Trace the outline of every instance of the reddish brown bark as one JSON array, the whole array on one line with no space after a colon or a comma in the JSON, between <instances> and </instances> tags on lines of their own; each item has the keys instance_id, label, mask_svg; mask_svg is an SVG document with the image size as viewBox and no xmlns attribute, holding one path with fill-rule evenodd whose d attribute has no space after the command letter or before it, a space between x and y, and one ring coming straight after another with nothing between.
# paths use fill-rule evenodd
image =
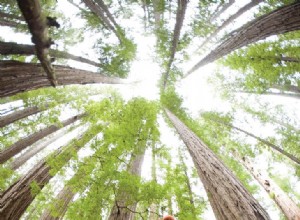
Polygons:
<instances>
[{"instance_id":1,"label":"reddish brown bark","mask_svg":"<svg viewBox=\"0 0 300 220\"><path fill-rule=\"evenodd\" d=\"M296 3L286 6L282 7L274 11L262 16L247 24L235 31L224 41L194 66L186 73L185 77L197 70L197 69L222 57L237 49L257 41L273 35L281 34L292 31L299 30L300 28L300 2L294 2Z\"/></svg>"},{"instance_id":2,"label":"reddish brown bark","mask_svg":"<svg viewBox=\"0 0 300 220\"><path fill-rule=\"evenodd\" d=\"M237 159L238 157L240 164L241 162L244 166L260 184L280 208L288 220L300 220L300 209L293 200L291 200L289 196L266 174L263 172L258 170L250 160L246 158L242 158L242 160L236 153L235 155Z\"/></svg>"},{"instance_id":3,"label":"reddish brown bark","mask_svg":"<svg viewBox=\"0 0 300 220\"><path fill-rule=\"evenodd\" d=\"M45 128L39 131L20 140L9 147L5 149L0 152L0 164L5 162L11 158L12 157L16 155L23 150L37 141L47 136L48 135L57 131L62 128L58 125L52 125L50 126ZM83 117L86 114L81 114L68 119L62 122L62 127L68 126L69 125L73 123Z\"/></svg>"},{"instance_id":4,"label":"reddish brown bark","mask_svg":"<svg viewBox=\"0 0 300 220\"><path fill-rule=\"evenodd\" d=\"M32 41L35 45L36 51L37 56L40 61L42 66L48 77L50 81L52 86L57 86L57 81L55 73L49 58L49 54L48 50L51 45L51 38L48 37L48 27L46 17L42 13L40 2L39 0L17 0L20 9L23 15L28 26L29 30L32 35Z\"/></svg>"},{"instance_id":5,"label":"reddish brown bark","mask_svg":"<svg viewBox=\"0 0 300 220\"><path fill-rule=\"evenodd\" d=\"M187 147L190 154L193 160L199 176L203 184L214 212L217 219L222 220L232 220L247 219L251 220L258 219L270 219L267 213L244 187L233 174L217 157L191 130L174 115L170 111L166 110L166 114L172 123Z\"/></svg>"},{"instance_id":6,"label":"reddish brown bark","mask_svg":"<svg viewBox=\"0 0 300 220\"><path fill-rule=\"evenodd\" d=\"M25 63L13 61L0 61L0 97L10 96L18 93L36 89L44 87L52 86L47 78L47 77L43 75L43 70L40 64ZM81 84L103 83L114 84L122 83L121 79L109 77L98 73L71 68L63 66L54 66L56 71L58 81L60 85Z\"/></svg>"},{"instance_id":7,"label":"reddish brown bark","mask_svg":"<svg viewBox=\"0 0 300 220\"><path fill-rule=\"evenodd\" d=\"M163 86L165 89L169 75L171 66L174 60L180 36L180 34L185 16L188 0L178 0L178 6L176 16L176 21L174 30L173 35L172 45L171 49L170 58L168 64L167 69L164 75L164 79Z\"/></svg>"},{"instance_id":8,"label":"reddish brown bark","mask_svg":"<svg viewBox=\"0 0 300 220\"><path fill-rule=\"evenodd\" d=\"M26 117L37 113L42 111L43 110L35 106L34 107L30 107L20 110L18 110L12 113L2 117L0 117L0 128L1 128L9 124Z\"/></svg>"},{"instance_id":9,"label":"reddish brown bark","mask_svg":"<svg viewBox=\"0 0 300 220\"><path fill-rule=\"evenodd\" d=\"M35 55L36 53L35 47L32 45L19 44L11 42L0 42L0 54L5 55L11 55L15 54L20 55ZM61 51L50 49L49 54L53 57L68 59L80 62L85 63L98 67L100 66L100 63L98 63L93 61L79 56L75 56L69 53L62 51Z\"/></svg>"}]
</instances>

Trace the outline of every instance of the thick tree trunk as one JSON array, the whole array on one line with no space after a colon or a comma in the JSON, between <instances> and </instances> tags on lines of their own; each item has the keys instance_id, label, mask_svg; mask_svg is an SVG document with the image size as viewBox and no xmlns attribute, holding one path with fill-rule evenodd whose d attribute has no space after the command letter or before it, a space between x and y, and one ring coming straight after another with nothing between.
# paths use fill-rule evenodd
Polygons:
<instances>
[{"instance_id":1,"label":"thick tree trunk","mask_svg":"<svg viewBox=\"0 0 300 220\"><path fill-rule=\"evenodd\" d=\"M23 177L16 182L0 195L0 207L1 219L6 220L18 220L22 215L34 199L36 195L32 193L32 183L36 183L41 190L47 184L52 177L49 172L51 168L44 159L42 160ZM50 156L55 158L54 159L64 153L64 162L59 164L60 168L64 166L74 155L74 151L77 152L90 140L94 137L95 134L88 131L86 133L78 138L78 141L83 140L79 145L75 145L71 147L62 147L57 150ZM86 134L88 138L85 138Z\"/></svg>"},{"instance_id":2,"label":"thick tree trunk","mask_svg":"<svg viewBox=\"0 0 300 220\"><path fill-rule=\"evenodd\" d=\"M82 118L86 114L81 114L68 119L62 122L62 127L58 125L52 125L41 130L22 139L5 149L0 152L0 164L5 162L11 158L12 157L16 155L23 150L37 141L45 137L50 134L54 133L63 127L67 126Z\"/></svg>"},{"instance_id":3,"label":"thick tree trunk","mask_svg":"<svg viewBox=\"0 0 300 220\"><path fill-rule=\"evenodd\" d=\"M16 55L14 54L21 55L35 55L36 53L35 47L32 45L19 44L11 42L0 42L0 54L3 55ZM66 52L57 50L49 49L49 54L53 57L61 58L64 59L68 59L80 62L89 64L94 66L99 67L101 64L85 58L79 56L75 56Z\"/></svg>"},{"instance_id":4,"label":"thick tree trunk","mask_svg":"<svg viewBox=\"0 0 300 220\"><path fill-rule=\"evenodd\" d=\"M17 0L20 9L28 25L29 30L32 35L32 41L35 45L37 57L38 57L44 70L47 74L48 78L50 81L52 86L56 86L57 82L56 75L52 66L49 58L49 54L48 50L52 43L50 38L48 36L48 26L46 17L42 13L40 2L39 0Z\"/></svg>"},{"instance_id":5,"label":"thick tree trunk","mask_svg":"<svg viewBox=\"0 0 300 220\"><path fill-rule=\"evenodd\" d=\"M182 28L188 1L189 0L178 0L178 6L176 16L176 21L174 30L173 35L172 45L171 50L170 57L166 72L165 71L164 78L163 86L165 89L169 75L171 66L174 60L180 36L180 33Z\"/></svg>"},{"instance_id":6,"label":"thick tree trunk","mask_svg":"<svg viewBox=\"0 0 300 220\"><path fill-rule=\"evenodd\" d=\"M212 22L218 18L221 14L227 10L230 6L234 4L235 0L229 0L227 3L223 4L221 8L219 10L217 9L215 13L211 16L210 21L211 22Z\"/></svg>"},{"instance_id":7,"label":"thick tree trunk","mask_svg":"<svg viewBox=\"0 0 300 220\"><path fill-rule=\"evenodd\" d=\"M251 0L250 2L238 10L235 14L231 15L228 19L223 22L221 26L220 26L209 36L205 40L200 46L198 49L199 50L202 48L209 42L214 38L226 27L233 22L233 21L246 12L260 3L264 1L265 0Z\"/></svg>"},{"instance_id":8,"label":"thick tree trunk","mask_svg":"<svg viewBox=\"0 0 300 220\"><path fill-rule=\"evenodd\" d=\"M43 76L43 70L39 64L25 63L13 61L0 61L0 97L10 96L18 93L45 87L51 86L50 82L44 74ZM123 82L119 79L110 77L97 73L81 70L63 66L54 66L56 71L58 81L60 85L80 84L99 83L117 84Z\"/></svg>"},{"instance_id":9,"label":"thick tree trunk","mask_svg":"<svg viewBox=\"0 0 300 220\"><path fill-rule=\"evenodd\" d=\"M43 111L43 110L35 106L34 107L30 107L22 109L23 110L18 110L12 113L2 117L0 117L0 128L1 128L7 125L16 121L24 118L29 116L40 112Z\"/></svg>"},{"instance_id":10,"label":"thick tree trunk","mask_svg":"<svg viewBox=\"0 0 300 220\"><path fill-rule=\"evenodd\" d=\"M57 220L62 219L67 210L69 204L73 199L75 195L72 191L70 187L66 186L59 192L59 193L56 198L56 203L55 208L57 216L58 217L54 217L49 210L46 210L42 215L40 218L40 220Z\"/></svg>"},{"instance_id":11,"label":"thick tree trunk","mask_svg":"<svg viewBox=\"0 0 300 220\"><path fill-rule=\"evenodd\" d=\"M52 137L48 139L42 143L38 145L31 148L23 154L18 157L11 162L9 167L13 170L15 170L22 166L25 162L48 146L50 144L60 138L64 136L67 132L64 130L59 130L57 135L56 133L53 137Z\"/></svg>"},{"instance_id":12,"label":"thick tree trunk","mask_svg":"<svg viewBox=\"0 0 300 220\"><path fill-rule=\"evenodd\" d=\"M128 205L126 203L126 192L125 194L121 192L120 192L122 196L121 200L117 201L115 201L115 205L113 207L109 217L108 220L133 220L134 218L135 212L137 205L137 203ZM142 154L136 156L133 160L128 171L133 175L140 176L141 174L141 170L144 158L144 153L146 152L142 152Z\"/></svg>"},{"instance_id":13,"label":"thick tree trunk","mask_svg":"<svg viewBox=\"0 0 300 220\"><path fill-rule=\"evenodd\" d=\"M236 158L238 158L240 163L242 163L244 166L260 184L280 208L288 220L300 220L300 209L296 204L295 202L291 200L287 194L273 181L272 180L268 175L263 172L259 171L258 170L254 165L254 164L249 161L249 159L243 157L242 159L237 155L235 154Z\"/></svg>"},{"instance_id":14,"label":"thick tree trunk","mask_svg":"<svg viewBox=\"0 0 300 220\"><path fill-rule=\"evenodd\" d=\"M239 48L240 48L249 44L273 35L281 34L292 31L299 30L300 28L300 2L298 1L293 4L286 6L280 8L272 12L262 16L247 24L233 32L228 36L227 40L224 41L188 71L184 77L188 76L190 74L195 71L199 68L220 58Z\"/></svg>"},{"instance_id":15,"label":"thick tree trunk","mask_svg":"<svg viewBox=\"0 0 300 220\"><path fill-rule=\"evenodd\" d=\"M270 219L268 215L255 199L247 191L244 187L233 174L217 157L195 134L174 115L170 111L166 110L166 114L174 126L187 147L193 160L199 176L204 186L216 217L219 220L250 219L248 220L261 219Z\"/></svg>"}]
</instances>

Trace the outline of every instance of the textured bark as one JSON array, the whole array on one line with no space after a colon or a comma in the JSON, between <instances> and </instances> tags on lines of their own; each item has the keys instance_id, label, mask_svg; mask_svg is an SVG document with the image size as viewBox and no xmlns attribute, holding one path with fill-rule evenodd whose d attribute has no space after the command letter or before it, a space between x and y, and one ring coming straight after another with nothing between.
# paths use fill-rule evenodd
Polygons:
<instances>
[{"instance_id":1,"label":"textured bark","mask_svg":"<svg viewBox=\"0 0 300 220\"><path fill-rule=\"evenodd\" d=\"M228 19L223 22L222 25L217 28L212 34L208 36L205 40L200 46L198 50L202 48L209 42L214 38L225 28L230 24L236 19L243 14L260 3L264 1L262 0L251 0L250 2L238 10L235 14L231 15Z\"/></svg>"},{"instance_id":2,"label":"textured bark","mask_svg":"<svg viewBox=\"0 0 300 220\"><path fill-rule=\"evenodd\" d=\"M228 2L223 5L222 6L219 10L217 9L215 13L211 16L210 21L211 22L213 22L215 20L224 12L232 5L234 4L235 0L229 0Z\"/></svg>"},{"instance_id":3,"label":"textured bark","mask_svg":"<svg viewBox=\"0 0 300 220\"><path fill-rule=\"evenodd\" d=\"M22 109L23 110L18 110L12 113L5 116L0 117L0 128L1 128L7 125L16 121L24 118L34 114L38 113L42 111L43 110L35 106L34 107L30 107Z\"/></svg>"},{"instance_id":4,"label":"textured bark","mask_svg":"<svg viewBox=\"0 0 300 220\"><path fill-rule=\"evenodd\" d=\"M1 220L18 220L22 215L34 199L36 195L31 193L31 184L34 182L42 189L49 181L52 177L49 172L51 168L46 162L45 160L42 160L23 177L16 182L0 195L0 206ZM59 164L61 168L72 158L74 154L74 149L76 153L92 138L94 137L94 133L92 134L87 131L88 137L79 145L75 145L71 147L62 147L55 151L50 157L58 157L61 153L65 154L63 164ZM80 136L77 141L81 140L85 136Z\"/></svg>"},{"instance_id":5,"label":"textured bark","mask_svg":"<svg viewBox=\"0 0 300 220\"><path fill-rule=\"evenodd\" d=\"M19 44L11 42L0 42L0 54L5 55L15 55L13 54L22 55L34 55L36 54L35 47L32 45ZM62 51L55 50L51 49L49 49L49 54L53 57L68 59L80 62L89 64L98 67L102 64L96 62L79 56L75 56L69 53Z\"/></svg>"},{"instance_id":6,"label":"textured bark","mask_svg":"<svg viewBox=\"0 0 300 220\"><path fill-rule=\"evenodd\" d=\"M172 45L171 49L170 58L168 64L167 69L164 75L164 79L163 86L165 89L169 75L171 66L174 60L180 36L180 33L182 28L188 1L189 0L178 0L178 6L176 16L176 21L174 30L173 35Z\"/></svg>"},{"instance_id":7,"label":"textured bark","mask_svg":"<svg viewBox=\"0 0 300 220\"><path fill-rule=\"evenodd\" d=\"M14 95L18 93L36 89L44 87L49 87L51 85L47 77L42 74L43 70L40 64L25 63L13 61L0 61L0 98L2 97ZM54 66L56 70L57 79L60 85L81 84L102 83L115 84L122 83L121 79L109 77L98 73L71 68L63 66Z\"/></svg>"},{"instance_id":8,"label":"textured bark","mask_svg":"<svg viewBox=\"0 0 300 220\"><path fill-rule=\"evenodd\" d=\"M17 0L20 9L28 25L29 30L32 35L32 41L35 45L36 51L37 56L40 61L42 66L48 77L50 81L52 86L57 86L57 81L55 73L49 58L49 54L48 50L51 45L51 38L48 37L48 27L46 17L42 13L40 2L39 0Z\"/></svg>"},{"instance_id":9,"label":"textured bark","mask_svg":"<svg viewBox=\"0 0 300 220\"><path fill-rule=\"evenodd\" d=\"M250 160L246 158L242 158L242 159L236 154L235 153L236 158L238 158L240 163L244 165L244 166L252 175L259 183L265 190L275 202L279 207L288 220L300 220L300 209L293 200L291 200L289 196L266 174L265 173L258 170Z\"/></svg>"},{"instance_id":10,"label":"textured bark","mask_svg":"<svg viewBox=\"0 0 300 220\"><path fill-rule=\"evenodd\" d=\"M300 3L299 1L290 5L282 7L278 9L260 17L250 22L242 27L231 33L225 41L224 41L194 66L190 69L184 77L190 74L199 68L220 58L239 48L240 48L249 44L273 35L281 34L292 31L299 30L300 28Z\"/></svg>"},{"instance_id":11,"label":"textured bark","mask_svg":"<svg viewBox=\"0 0 300 220\"><path fill-rule=\"evenodd\" d=\"M21 25L19 23L11 20L7 20L3 18L0 18L0 26L6 26L14 28L18 27L18 25Z\"/></svg>"},{"instance_id":12,"label":"textured bark","mask_svg":"<svg viewBox=\"0 0 300 220\"><path fill-rule=\"evenodd\" d=\"M62 122L62 127L58 125L52 125L41 130L22 139L5 149L0 152L0 164L5 162L8 160L12 157L16 155L23 150L37 141L45 137L50 134L54 133L63 127L67 126L73 123L83 117L86 114L82 114L70 118Z\"/></svg>"},{"instance_id":13,"label":"textured bark","mask_svg":"<svg viewBox=\"0 0 300 220\"><path fill-rule=\"evenodd\" d=\"M247 191L234 175L200 139L185 125L174 115L170 111L166 110L166 114L174 126L187 147L190 154L193 160L199 176L208 195L209 201L210 201L214 212L217 219L222 220L247 219L251 220L258 219L270 219L268 215L255 199Z\"/></svg>"},{"instance_id":14,"label":"textured bark","mask_svg":"<svg viewBox=\"0 0 300 220\"><path fill-rule=\"evenodd\" d=\"M69 204L73 199L75 195L72 191L70 187L66 186L59 192L59 193L56 198L56 202L57 201L55 206L57 215L55 218L48 209L42 215L40 218L40 220L57 220L62 219L67 210Z\"/></svg>"},{"instance_id":15,"label":"textured bark","mask_svg":"<svg viewBox=\"0 0 300 220\"><path fill-rule=\"evenodd\" d=\"M129 205L126 204L126 193L124 193L120 192L122 196L121 195L122 199L118 201L115 201L115 205L113 207L109 217L108 220L133 220L134 218L135 212L137 205L137 203ZM144 155L145 151L141 154L136 156L132 162L128 171L133 175L139 176L141 175L141 171L142 165L144 159Z\"/></svg>"},{"instance_id":16,"label":"textured bark","mask_svg":"<svg viewBox=\"0 0 300 220\"><path fill-rule=\"evenodd\" d=\"M18 157L11 162L9 167L14 170L15 170L22 166L25 162L48 146L50 144L63 136L67 133L65 130L58 130L59 133L54 135L53 137L48 139L42 143L38 145L31 148L23 154Z\"/></svg>"}]
</instances>

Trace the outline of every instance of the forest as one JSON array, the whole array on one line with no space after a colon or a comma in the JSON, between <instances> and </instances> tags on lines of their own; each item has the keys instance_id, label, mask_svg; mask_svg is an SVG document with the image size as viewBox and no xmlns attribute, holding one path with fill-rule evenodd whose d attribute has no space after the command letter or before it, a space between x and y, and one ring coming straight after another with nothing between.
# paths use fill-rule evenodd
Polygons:
<instances>
[{"instance_id":1,"label":"forest","mask_svg":"<svg viewBox=\"0 0 300 220\"><path fill-rule=\"evenodd\" d=\"M79 220L161 220L168 214L178 220L300 220L300 1L295 0L55 0L0 0L0 220L56 220L60 219Z\"/></svg>"}]
</instances>

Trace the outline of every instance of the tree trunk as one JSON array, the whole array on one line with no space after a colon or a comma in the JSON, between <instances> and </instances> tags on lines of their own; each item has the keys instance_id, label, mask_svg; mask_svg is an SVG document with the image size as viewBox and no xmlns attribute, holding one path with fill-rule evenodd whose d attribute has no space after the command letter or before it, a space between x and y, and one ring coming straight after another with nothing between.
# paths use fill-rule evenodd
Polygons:
<instances>
[{"instance_id":1,"label":"tree trunk","mask_svg":"<svg viewBox=\"0 0 300 220\"><path fill-rule=\"evenodd\" d=\"M189 0L178 0L178 6L176 16L176 20L173 37L171 51L170 57L166 72L165 71L164 78L163 86L165 89L168 78L171 66L174 60L180 36L180 33L182 28L188 1Z\"/></svg>"},{"instance_id":2,"label":"tree trunk","mask_svg":"<svg viewBox=\"0 0 300 220\"><path fill-rule=\"evenodd\" d=\"M36 54L35 47L32 45L19 44L10 42L0 42L0 54L3 55L16 55L14 54L21 55L34 55ZM75 56L66 52L57 50L49 49L49 54L53 57L61 58L64 59L68 59L80 62L89 64L97 67L101 66L101 64L85 58L79 56Z\"/></svg>"},{"instance_id":3,"label":"tree trunk","mask_svg":"<svg viewBox=\"0 0 300 220\"><path fill-rule=\"evenodd\" d=\"M135 212L137 205L137 203L128 205L126 203L126 192L125 195L121 191L122 199L118 201L119 200L116 200L109 217L108 220L133 220L134 218ZM140 176L141 174L142 163L143 163L145 151L141 154L136 156L133 160L128 171L133 175Z\"/></svg>"},{"instance_id":4,"label":"tree trunk","mask_svg":"<svg viewBox=\"0 0 300 220\"><path fill-rule=\"evenodd\" d=\"M49 58L49 54L48 50L52 43L51 37L48 37L48 26L46 17L42 13L41 5L39 0L17 0L20 9L28 25L29 30L32 35L32 41L35 45L36 51L37 56L40 61L42 66L48 77L52 86L56 86L57 82L56 75L52 66Z\"/></svg>"},{"instance_id":5,"label":"tree trunk","mask_svg":"<svg viewBox=\"0 0 300 220\"><path fill-rule=\"evenodd\" d=\"M40 64L16 62L17 61L0 61L0 98L17 94L18 93L45 87L51 86L50 82L44 74ZM63 66L54 66L56 71L58 81L60 85L81 84L97 83L101 83L116 84L121 83L121 79L109 77L101 74L72 68Z\"/></svg>"},{"instance_id":6,"label":"tree trunk","mask_svg":"<svg viewBox=\"0 0 300 220\"><path fill-rule=\"evenodd\" d=\"M290 92L297 93L300 95L300 88L298 86L290 85L277 85L275 84L271 86L272 88L277 89L281 91L286 91Z\"/></svg>"},{"instance_id":7,"label":"tree trunk","mask_svg":"<svg viewBox=\"0 0 300 220\"><path fill-rule=\"evenodd\" d=\"M209 21L212 22L215 20L224 12L232 5L234 4L235 0L229 0L228 2L223 5L222 6L220 10L218 10L217 8L216 13L214 13L211 17Z\"/></svg>"},{"instance_id":8,"label":"tree trunk","mask_svg":"<svg viewBox=\"0 0 300 220\"><path fill-rule=\"evenodd\" d=\"M2 117L0 117L0 128L1 128L7 125L16 121L24 118L29 116L40 112L43 111L43 110L35 106L34 107L30 107L22 109L23 110L18 110L12 113Z\"/></svg>"},{"instance_id":9,"label":"tree trunk","mask_svg":"<svg viewBox=\"0 0 300 220\"><path fill-rule=\"evenodd\" d=\"M155 146L152 146L152 162L151 171L152 181L157 182L156 164L156 159ZM157 208L158 210L157 204L153 203L150 205L150 209L149 220L157 220L158 216L158 212Z\"/></svg>"},{"instance_id":10,"label":"tree trunk","mask_svg":"<svg viewBox=\"0 0 300 220\"><path fill-rule=\"evenodd\" d=\"M290 5L282 7L274 11L260 17L249 23L245 25L233 32L228 36L227 40L224 41L201 60L186 73L185 77L195 71L199 68L220 58L239 48L240 48L249 44L273 35L281 34L292 31L299 30L300 28L300 2L298 1Z\"/></svg>"},{"instance_id":11,"label":"tree trunk","mask_svg":"<svg viewBox=\"0 0 300 220\"><path fill-rule=\"evenodd\" d=\"M34 183L38 185L41 190L49 181L53 176L49 172L52 168L47 164L46 160L42 160L23 177L16 182L0 195L0 208L1 218L4 220L18 220L22 215L34 199L37 194L32 192L32 184ZM56 158L63 154L64 159L63 163L59 163L60 168L64 166L72 157L74 155L74 151L77 152L90 140L94 137L95 134L87 131L84 135L80 136L77 141L82 141L82 142L71 147L61 147L50 156ZM88 136L88 138L85 137Z\"/></svg>"},{"instance_id":12,"label":"tree trunk","mask_svg":"<svg viewBox=\"0 0 300 220\"><path fill-rule=\"evenodd\" d=\"M57 214L55 218L48 209L42 215L40 218L40 220L57 220L62 219L67 210L69 204L73 199L75 195L72 191L70 187L66 186L59 192L59 193L56 198L57 201L56 202L55 206Z\"/></svg>"},{"instance_id":13,"label":"tree trunk","mask_svg":"<svg viewBox=\"0 0 300 220\"><path fill-rule=\"evenodd\" d=\"M251 94L262 95L266 95L279 96L293 98L300 99L300 94L287 93L277 92L271 92L267 91L258 93L259 92L251 91L235 91L233 92L240 93Z\"/></svg>"},{"instance_id":14,"label":"tree trunk","mask_svg":"<svg viewBox=\"0 0 300 220\"><path fill-rule=\"evenodd\" d=\"M195 134L174 115L170 111L166 110L166 114L174 126L187 147L193 160L199 176L204 186L216 217L219 220L250 219L248 220L261 219L270 219L268 215L255 199L247 191L244 187L233 174L217 157Z\"/></svg>"},{"instance_id":15,"label":"tree trunk","mask_svg":"<svg viewBox=\"0 0 300 220\"><path fill-rule=\"evenodd\" d=\"M48 139L42 143L36 146L34 146L27 151L23 154L18 157L11 162L9 167L13 170L17 170L20 167L28 160L33 156L40 152L50 144L60 138L64 136L67 132L64 130L62 130L60 129L58 134L56 134L52 137Z\"/></svg>"},{"instance_id":16,"label":"tree trunk","mask_svg":"<svg viewBox=\"0 0 300 220\"><path fill-rule=\"evenodd\" d=\"M10 13L6 13L2 11L0 11L0 17L2 17L3 19L3 17L7 19L7 18L11 20L13 19L21 21L24 21L24 18Z\"/></svg>"},{"instance_id":17,"label":"tree trunk","mask_svg":"<svg viewBox=\"0 0 300 220\"><path fill-rule=\"evenodd\" d=\"M202 48L209 42L214 38L226 27L230 24L236 19L243 14L254 7L260 3L264 1L265 0L251 0L250 2L238 10L235 14L231 15L228 19L223 22L221 26L220 26L209 36L205 40L200 46L198 49L199 50ZM233 5L233 2L232 3Z\"/></svg>"},{"instance_id":18,"label":"tree trunk","mask_svg":"<svg viewBox=\"0 0 300 220\"><path fill-rule=\"evenodd\" d=\"M41 130L22 139L5 149L0 152L0 164L4 163L12 157L16 155L23 150L37 141L45 137L50 134L54 133L63 127L65 127L71 124L85 116L85 114L81 114L68 119L62 122L62 127L58 125L52 125Z\"/></svg>"},{"instance_id":19,"label":"tree trunk","mask_svg":"<svg viewBox=\"0 0 300 220\"><path fill-rule=\"evenodd\" d=\"M5 26L15 28L19 26L20 24L17 22L11 20L7 20L3 18L0 18L0 26Z\"/></svg>"},{"instance_id":20,"label":"tree trunk","mask_svg":"<svg viewBox=\"0 0 300 220\"><path fill-rule=\"evenodd\" d=\"M244 165L244 166L252 175L259 183L276 203L284 214L288 220L300 220L300 209L296 204L295 202L291 200L287 194L273 181L272 181L268 175L263 172L259 171L258 170L254 165L255 164L251 163L249 159L243 157L242 159L235 153L234 155L238 158L239 162Z\"/></svg>"}]
</instances>

